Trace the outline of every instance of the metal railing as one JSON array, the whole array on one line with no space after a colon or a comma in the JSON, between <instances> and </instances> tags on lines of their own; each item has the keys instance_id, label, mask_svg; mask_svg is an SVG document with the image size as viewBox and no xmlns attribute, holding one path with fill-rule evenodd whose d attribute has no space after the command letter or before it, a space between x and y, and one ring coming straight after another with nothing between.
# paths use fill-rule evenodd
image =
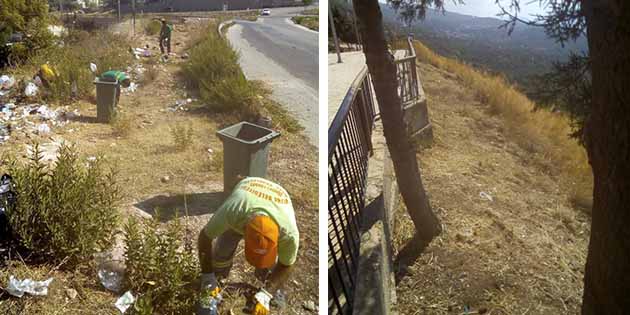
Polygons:
<instances>
[{"instance_id":1,"label":"metal railing","mask_svg":"<svg viewBox=\"0 0 630 315\"><path fill-rule=\"evenodd\" d=\"M346 95L328 130L328 239L329 268L328 273L329 299L329 314L351 314L358 262L360 241L360 217L365 205L365 195L367 180L368 159L372 149L371 138L375 114L374 101L370 77L365 66L353 83Z\"/></svg>"},{"instance_id":2,"label":"metal railing","mask_svg":"<svg viewBox=\"0 0 630 315\"><path fill-rule=\"evenodd\" d=\"M416 65L416 55L411 36L407 40L407 47L404 58L396 59L395 61L397 68L397 76L399 84L399 93L403 106L409 102L415 101L419 96L418 81Z\"/></svg>"}]
</instances>

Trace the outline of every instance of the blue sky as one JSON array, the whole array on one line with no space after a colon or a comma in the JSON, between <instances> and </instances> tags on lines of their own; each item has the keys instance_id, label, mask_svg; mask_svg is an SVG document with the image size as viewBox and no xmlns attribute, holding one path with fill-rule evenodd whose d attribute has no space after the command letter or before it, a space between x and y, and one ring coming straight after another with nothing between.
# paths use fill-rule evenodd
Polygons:
<instances>
[{"instance_id":1,"label":"blue sky","mask_svg":"<svg viewBox=\"0 0 630 315\"><path fill-rule=\"evenodd\" d=\"M500 12L500 8L496 5L494 0L465 0L465 5L455 5L452 0L445 0L445 9L448 11L469 15L484 17L496 17L496 14ZM519 16L525 19L533 14L543 14L544 10L540 6L538 0L521 0L521 9ZM509 0L502 0L506 9L510 2Z\"/></svg>"}]
</instances>

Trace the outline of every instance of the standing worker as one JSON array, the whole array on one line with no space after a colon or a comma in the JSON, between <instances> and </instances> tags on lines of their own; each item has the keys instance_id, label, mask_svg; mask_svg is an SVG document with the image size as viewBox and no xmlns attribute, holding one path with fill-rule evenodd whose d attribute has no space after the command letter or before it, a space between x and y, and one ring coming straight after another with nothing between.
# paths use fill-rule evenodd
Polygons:
<instances>
[{"instance_id":1,"label":"standing worker","mask_svg":"<svg viewBox=\"0 0 630 315\"><path fill-rule=\"evenodd\" d=\"M283 296L280 291L289 277L297 257L299 242L299 234L291 201L287 191L279 185L263 178L249 177L240 181L226 200L214 214L199 235L199 257L202 271L201 278L200 298L197 308L197 315L217 314L217 306L220 301L218 279L226 278L229 274L236 249L241 239L245 239L245 257L247 262L256 268L256 277L263 282L263 286L254 297L253 315L266 315L270 313L270 302L274 297L269 291L276 295L275 300L282 304Z\"/></svg>"},{"instance_id":2,"label":"standing worker","mask_svg":"<svg viewBox=\"0 0 630 315\"><path fill-rule=\"evenodd\" d=\"M159 46L160 46L161 54L164 55L165 51L164 47L166 46L167 52L167 57L169 53L170 55L171 49L171 34L173 29L172 26L167 23L166 19L162 18L161 20L162 24L162 28L161 26L159 41L160 41Z\"/></svg>"}]
</instances>

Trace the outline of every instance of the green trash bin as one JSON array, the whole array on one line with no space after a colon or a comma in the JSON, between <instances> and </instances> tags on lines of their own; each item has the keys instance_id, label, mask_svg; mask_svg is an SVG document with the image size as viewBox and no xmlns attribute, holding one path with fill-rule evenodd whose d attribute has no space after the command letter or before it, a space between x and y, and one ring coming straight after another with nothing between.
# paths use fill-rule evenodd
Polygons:
<instances>
[{"instance_id":1,"label":"green trash bin","mask_svg":"<svg viewBox=\"0 0 630 315\"><path fill-rule=\"evenodd\" d=\"M120 94L120 85L118 82L114 82L102 81L97 78L94 82L96 86L97 112L97 121L103 123L109 123L114 117L116 113L116 106L117 106Z\"/></svg>"},{"instance_id":2,"label":"green trash bin","mask_svg":"<svg viewBox=\"0 0 630 315\"><path fill-rule=\"evenodd\" d=\"M223 154L224 192L228 194L237 183L237 175L257 177L265 177L267 169L268 155L271 142L281 134L270 129L247 122L241 122L216 132L223 145Z\"/></svg>"}]
</instances>

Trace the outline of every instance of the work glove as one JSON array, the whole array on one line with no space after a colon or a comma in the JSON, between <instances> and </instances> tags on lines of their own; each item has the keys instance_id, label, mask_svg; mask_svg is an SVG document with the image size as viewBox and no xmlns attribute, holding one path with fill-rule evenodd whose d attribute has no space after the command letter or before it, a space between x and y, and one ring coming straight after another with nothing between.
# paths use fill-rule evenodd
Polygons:
<instances>
[{"instance_id":1,"label":"work glove","mask_svg":"<svg viewBox=\"0 0 630 315\"><path fill-rule=\"evenodd\" d=\"M201 275L200 280L200 292L199 299L197 303L196 311L196 315L218 315L218 306L222 300L221 291L218 285L218 281L214 273L206 273Z\"/></svg>"},{"instance_id":2,"label":"work glove","mask_svg":"<svg viewBox=\"0 0 630 315\"><path fill-rule=\"evenodd\" d=\"M254 297L254 298L256 305L255 304L253 315L269 315L270 313L270 302L273 297L273 296L264 289L261 289Z\"/></svg>"}]
</instances>

